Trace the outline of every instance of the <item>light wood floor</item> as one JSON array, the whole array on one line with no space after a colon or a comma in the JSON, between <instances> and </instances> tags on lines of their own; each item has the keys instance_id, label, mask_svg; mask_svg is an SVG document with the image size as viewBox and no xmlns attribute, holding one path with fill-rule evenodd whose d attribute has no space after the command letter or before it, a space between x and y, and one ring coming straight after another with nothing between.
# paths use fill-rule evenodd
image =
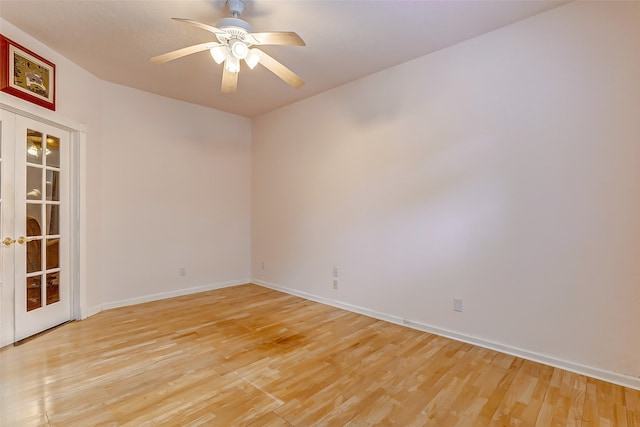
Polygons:
<instances>
[{"instance_id":1,"label":"light wood floor","mask_svg":"<svg viewBox=\"0 0 640 427\"><path fill-rule=\"evenodd\" d=\"M250 284L107 311L80 322L74 322L19 346L0 349L0 426L50 425L54 426L143 425L280 426L419 426L496 426L509 425L568 426L640 426L640 392L470 345L387 323Z\"/></svg>"}]
</instances>

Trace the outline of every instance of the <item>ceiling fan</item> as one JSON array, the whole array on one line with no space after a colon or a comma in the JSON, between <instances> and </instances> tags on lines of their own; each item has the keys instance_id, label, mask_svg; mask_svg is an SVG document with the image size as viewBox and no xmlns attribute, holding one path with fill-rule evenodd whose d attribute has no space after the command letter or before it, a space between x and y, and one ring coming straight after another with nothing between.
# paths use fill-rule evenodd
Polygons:
<instances>
[{"instance_id":1,"label":"ceiling fan","mask_svg":"<svg viewBox=\"0 0 640 427\"><path fill-rule=\"evenodd\" d=\"M202 43L180 49L150 58L150 63L163 63L196 53L208 50L216 63L220 64L224 63L221 88L222 93L231 93L236 91L241 60L252 69L259 63L292 87L297 88L301 87L305 82L292 71L256 46L271 45L305 46L305 42L295 32L264 32L254 33L251 24L239 18L244 9L244 0L227 0L232 17L223 18L218 22L216 27L189 19L179 18L171 18L177 21L192 25L210 32L216 36L217 41Z\"/></svg>"}]
</instances>

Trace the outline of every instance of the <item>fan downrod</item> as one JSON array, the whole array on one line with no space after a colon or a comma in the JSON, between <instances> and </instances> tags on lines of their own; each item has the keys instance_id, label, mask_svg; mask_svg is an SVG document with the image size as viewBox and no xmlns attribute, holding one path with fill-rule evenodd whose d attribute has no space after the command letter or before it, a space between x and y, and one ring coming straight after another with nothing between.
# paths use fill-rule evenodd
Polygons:
<instances>
[{"instance_id":1,"label":"fan downrod","mask_svg":"<svg viewBox=\"0 0 640 427\"><path fill-rule=\"evenodd\" d=\"M239 17L243 11L245 6L243 0L227 0L227 4L231 13L234 18L239 18Z\"/></svg>"}]
</instances>

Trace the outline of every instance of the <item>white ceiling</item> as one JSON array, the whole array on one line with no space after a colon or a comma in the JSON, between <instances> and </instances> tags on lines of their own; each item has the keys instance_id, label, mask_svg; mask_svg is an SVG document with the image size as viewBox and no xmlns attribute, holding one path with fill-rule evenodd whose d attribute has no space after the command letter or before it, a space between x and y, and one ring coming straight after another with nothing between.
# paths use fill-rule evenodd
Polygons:
<instances>
[{"instance_id":1,"label":"white ceiling","mask_svg":"<svg viewBox=\"0 0 640 427\"><path fill-rule=\"evenodd\" d=\"M215 40L214 36L206 31L171 20L171 17L189 18L212 25L228 14L224 0L79 0L0 0L0 16L101 79L177 99L249 117L253 117L376 72L427 54L563 4L567 0L451 0L429 1L370 0L247 0L242 18L250 22L256 31L295 31L305 40L307 47L269 46L262 48L302 77L307 83L300 89L291 88L260 65L253 70L244 67L240 72L237 93L220 94L221 69L205 51L161 65L149 64L150 57L194 44Z\"/></svg>"}]
</instances>

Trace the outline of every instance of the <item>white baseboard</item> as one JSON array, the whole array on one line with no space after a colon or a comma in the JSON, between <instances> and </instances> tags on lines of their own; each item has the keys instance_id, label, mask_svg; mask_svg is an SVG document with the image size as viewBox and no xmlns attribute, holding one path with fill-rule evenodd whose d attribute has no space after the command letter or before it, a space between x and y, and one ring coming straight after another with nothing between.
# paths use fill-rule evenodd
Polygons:
<instances>
[{"instance_id":1,"label":"white baseboard","mask_svg":"<svg viewBox=\"0 0 640 427\"><path fill-rule=\"evenodd\" d=\"M180 296L203 292L211 290L234 286L243 284L250 283L250 280L239 280L217 283L194 287L159 293L123 300L116 301L102 304L99 310L92 314L95 314L100 311L121 307L159 300Z\"/></svg>"},{"instance_id":2,"label":"white baseboard","mask_svg":"<svg viewBox=\"0 0 640 427\"><path fill-rule=\"evenodd\" d=\"M82 320L89 317L94 315L104 310L103 305L98 305L93 307L89 308L85 311L81 311L80 318L75 320Z\"/></svg>"},{"instance_id":3,"label":"white baseboard","mask_svg":"<svg viewBox=\"0 0 640 427\"><path fill-rule=\"evenodd\" d=\"M293 295L374 318L452 339L525 359L608 382L640 391L640 378L592 367L515 347L445 329L420 322L371 310L366 308L318 296L297 290L281 286L260 280L255 279L250 282L261 286Z\"/></svg>"}]
</instances>

